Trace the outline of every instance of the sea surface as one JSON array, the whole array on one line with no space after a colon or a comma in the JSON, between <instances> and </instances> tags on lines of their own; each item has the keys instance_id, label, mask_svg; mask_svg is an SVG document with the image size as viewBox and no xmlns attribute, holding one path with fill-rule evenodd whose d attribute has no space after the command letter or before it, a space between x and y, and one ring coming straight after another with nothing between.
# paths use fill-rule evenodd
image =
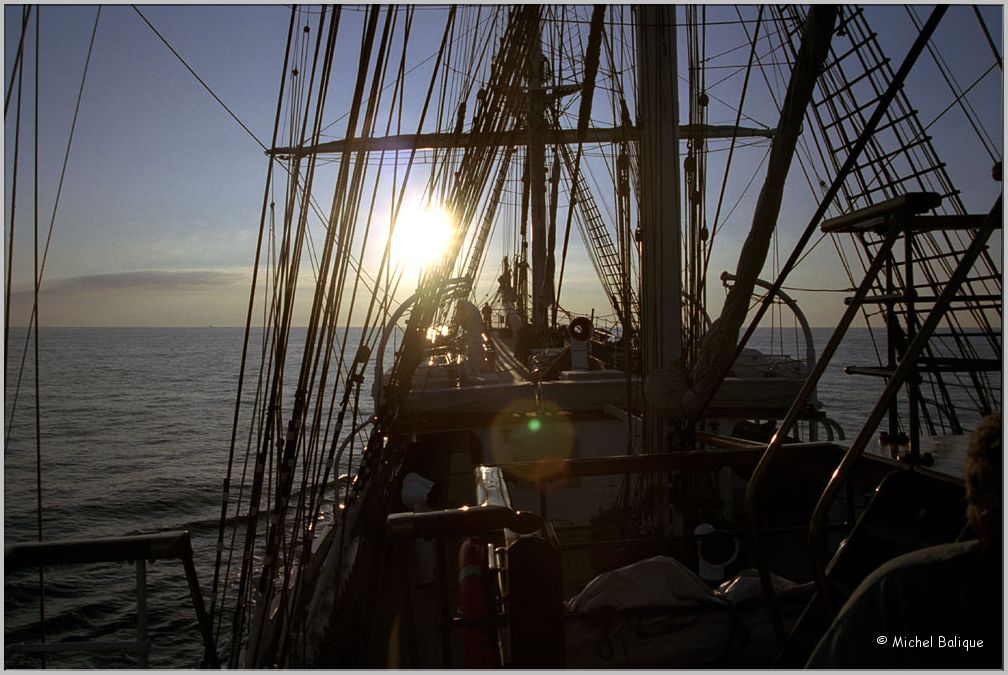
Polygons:
<instances>
[{"instance_id":1,"label":"sea surface","mask_svg":"<svg viewBox=\"0 0 1008 675\"><path fill-rule=\"evenodd\" d=\"M190 530L201 591L209 608L223 485L226 472L244 328L43 328L39 335L43 539L81 539ZM46 641L77 639L120 641L136 640L135 564L123 563L45 569ZM12 330L5 383L4 544L35 540L37 532L36 458L33 347L29 342L23 372L19 367L26 340L25 330ZM150 667L190 668L200 665L202 643L183 569L179 561L157 561L147 566ZM39 642L38 573L27 570L5 575L4 627L5 667L39 667L40 659L10 651L10 644ZM49 655L47 667L130 667L135 663L132 654ZM293 329L288 363L299 364L305 330ZM254 392L256 366L247 370L243 409L249 411ZM260 330L253 332L248 362L258 364ZM241 470L247 427L238 430L237 471ZM348 352L354 353L360 331L351 329Z\"/></svg>"},{"instance_id":2,"label":"sea surface","mask_svg":"<svg viewBox=\"0 0 1008 675\"><path fill-rule=\"evenodd\" d=\"M196 569L207 606L236 393L243 330L234 328L120 328L110 329L42 328L39 361L43 539L79 539L188 529L192 536ZM47 642L69 639L130 640L136 638L135 567L132 563L46 569L45 575L45 609ZM36 457L33 350L29 345L19 387L19 365L26 338L25 330L12 330L5 383L4 420L4 544L35 540L37 531ZM198 666L203 650L182 566L174 560L148 564L148 611L151 668L188 668ZM882 380L844 375L843 365L873 365L876 351L866 329L852 329L819 386L818 398L851 439L881 390ZM4 666L38 668L38 658L13 651L10 646L39 639L38 571L28 570L4 574ZM49 655L47 667L134 667L132 654L96 654ZM804 348L791 334L759 330L750 346L764 348L773 343L776 353L804 354ZM832 330L814 329L814 340L821 349ZM295 330L291 342L295 359L305 332ZM350 345L356 345L357 333L351 331Z\"/></svg>"}]
</instances>

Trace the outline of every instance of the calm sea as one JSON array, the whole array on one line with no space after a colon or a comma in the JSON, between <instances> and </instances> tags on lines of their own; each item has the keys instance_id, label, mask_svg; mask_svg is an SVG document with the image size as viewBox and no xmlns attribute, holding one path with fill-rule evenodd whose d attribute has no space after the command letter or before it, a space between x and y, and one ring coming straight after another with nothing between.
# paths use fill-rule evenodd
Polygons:
<instances>
[{"instance_id":1,"label":"calm sea","mask_svg":"<svg viewBox=\"0 0 1008 675\"><path fill-rule=\"evenodd\" d=\"M77 539L190 529L196 568L208 607L223 483L226 470L243 335L241 328L120 328L114 329L42 328L40 349L43 539ZM132 563L46 569L45 576L47 642L68 639L132 640L136 637L135 568ZM5 472L4 511L5 543L35 540L37 523L36 504L33 347L29 346L20 391L14 409L20 358L25 342L25 331L12 330L5 390ZM182 565L176 561L160 561L148 566L150 667L196 667L203 653ZM31 570L5 575L5 666L38 667L39 659L10 652L10 644L38 641L38 574ZM131 654L48 656L49 667L111 667L132 665ZM289 363L299 363L305 330L293 330ZM253 335L250 363L257 364L260 330ZM254 397L254 377L246 382L245 409ZM239 433L238 471L243 457L246 425ZM351 355L360 332L350 331Z\"/></svg>"},{"instance_id":2,"label":"calm sea","mask_svg":"<svg viewBox=\"0 0 1008 675\"><path fill-rule=\"evenodd\" d=\"M209 595L223 478L225 474L243 331L230 328L172 329L49 329L40 332L40 348L43 538L48 539L86 538L189 529L193 540L195 562L204 594ZM47 639L131 640L135 638L135 569L132 564L107 564L46 570L45 603ZM16 408L13 412L24 330L12 330L5 390L4 522L6 544L36 539L34 380L30 347ZM178 562L158 561L148 569L148 605L151 667L185 668L198 666L202 651L183 571ZM873 363L875 353L867 331L854 329L819 387L819 398L850 438L882 387L880 381L843 375L842 365ZM4 639L6 667L38 667L38 659L10 651L11 644L37 641L39 613L37 572L28 570L5 575ZM49 667L129 667L134 663L130 654L92 655L69 654L49 657ZM753 346L764 347L773 341L777 352L796 354L803 350L790 335L760 331ZM304 334L295 330L291 349L298 352ZM815 342L824 344L830 331L816 329Z\"/></svg>"}]
</instances>

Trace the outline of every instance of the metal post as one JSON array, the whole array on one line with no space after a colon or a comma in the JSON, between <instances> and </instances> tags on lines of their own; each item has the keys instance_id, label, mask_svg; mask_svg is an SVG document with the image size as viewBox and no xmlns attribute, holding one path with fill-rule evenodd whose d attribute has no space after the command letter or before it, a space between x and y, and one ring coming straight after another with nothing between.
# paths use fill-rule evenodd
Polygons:
<instances>
[{"instance_id":1,"label":"metal post","mask_svg":"<svg viewBox=\"0 0 1008 675\"><path fill-rule=\"evenodd\" d=\"M449 576L447 544L444 537L438 537L436 542L439 595L442 657L442 668L452 668L451 616L449 592L450 581Z\"/></svg>"},{"instance_id":2,"label":"metal post","mask_svg":"<svg viewBox=\"0 0 1008 675\"><path fill-rule=\"evenodd\" d=\"M898 339L895 296L896 292L893 275L893 269L895 262L892 258L893 254L889 253L885 268L886 280L886 293L888 298L885 304L886 312L887 346L887 367L891 372L895 370L898 357L896 348ZM898 453L897 447L898 429L898 403L895 398L890 405L888 419L888 451L891 457L895 459Z\"/></svg>"},{"instance_id":3,"label":"metal post","mask_svg":"<svg viewBox=\"0 0 1008 675\"><path fill-rule=\"evenodd\" d=\"M915 339L917 318L915 301L917 293L915 286L913 268L913 231L908 228L904 241L905 286L906 306L906 341L908 346ZM920 434L919 423L920 377L919 373L914 373L908 378L907 385L908 411L909 461L916 463L920 458L919 438Z\"/></svg>"},{"instance_id":4,"label":"metal post","mask_svg":"<svg viewBox=\"0 0 1008 675\"><path fill-rule=\"evenodd\" d=\"M204 657L200 667L211 668L218 668L220 664L213 635L211 622L206 610L198 579L193 561L191 547L187 546L187 550L183 552L181 558L194 607L204 644Z\"/></svg>"},{"instance_id":5,"label":"metal post","mask_svg":"<svg viewBox=\"0 0 1008 675\"><path fill-rule=\"evenodd\" d=\"M136 650L137 664L138 668L148 668L149 645L148 638L146 584L146 560L141 558L136 561L137 581L136 593L137 603L137 646Z\"/></svg>"}]
</instances>

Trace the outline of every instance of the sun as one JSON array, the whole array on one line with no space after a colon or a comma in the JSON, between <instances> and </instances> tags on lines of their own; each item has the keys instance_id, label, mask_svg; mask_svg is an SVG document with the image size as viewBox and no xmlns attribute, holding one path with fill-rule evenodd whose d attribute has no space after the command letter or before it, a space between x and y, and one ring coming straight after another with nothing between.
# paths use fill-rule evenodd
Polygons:
<instances>
[{"instance_id":1,"label":"sun","mask_svg":"<svg viewBox=\"0 0 1008 675\"><path fill-rule=\"evenodd\" d=\"M419 272L442 261L446 255L452 242L455 230L454 220L448 212L440 208L417 205L413 207L404 207L399 217L394 231L391 251L393 263L410 272Z\"/></svg>"}]
</instances>

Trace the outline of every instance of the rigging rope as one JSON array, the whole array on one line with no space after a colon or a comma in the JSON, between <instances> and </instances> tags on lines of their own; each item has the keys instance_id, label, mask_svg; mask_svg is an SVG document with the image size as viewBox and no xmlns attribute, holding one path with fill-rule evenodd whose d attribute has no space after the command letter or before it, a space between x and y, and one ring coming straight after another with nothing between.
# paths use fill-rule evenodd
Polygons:
<instances>
[{"instance_id":1,"label":"rigging rope","mask_svg":"<svg viewBox=\"0 0 1008 675\"><path fill-rule=\"evenodd\" d=\"M275 279L273 302L268 311L264 304L264 324L275 324L273 333L276 349L270 352L269 359L277 358L276 369L278 382L283 382L282 359L286 357L286 344L292 331L291 321L286 313L292 292L290 284L296 281L296 257L304 244L309 260L319 279L316 297L319 313L313 315L301 373L311 372L303 381L311 386L312 396L304 405L303 423L296 430L300 440L286 439L290 443L301 443L302 454L294 459L296 470L288 476L292 481L300 477L301 490L300 499L292 523L277 521L276 528L291 527L281 536L279 555L283 555L282 567L273 568L279 585L283 574L290 576L299 549L304 557L314 534L313 528L322 507L330 471L340 472L344 456L344 446L338 446L345 413L350 412L353 430L349 438L356 437L359 408L361 364L357 359L344 358L348 347L350 319L358 312L356 308L358 285L364 275L359 273L348 296L349 285L346 275L353 260L349 248L357 234L358 222L366 209L368 213L360 250L360 260L364 260L374 212L379 179L383 177L385 154L376 160L361 150L355 160L351 159L352 150L347 150L337 161L342 176L352 172L353 177L338 184L329 220L320 217L326 232L327 244L316 251L311 228L301 222L293 223L291 215L285 219L282 249ZM414 187L410 184L410 172L415 165L427 160L432 164L429 175L416 178L413 183L427 183L421 199L428 203L438 198L437 188L448 195L445 201L457 211L460 227L454 254L441 268L428 272L420 282L425 295L411 315L408 327L410 331L405 337L403 355L417 344L417 332L444 308L432 308L439 290L444 288L450 271L457 265L461 268L472 263L478 237L476 213L484 216L490 211L492 201L487 189L497 182L488 179L495 168L500 172L502 163L495 152L470 148L460 153L454 147L420 156L414 147L405 165L407 169L401 183L398 156L392 166L392 203L394 207L390 230L394 230L405 189ZM436 87L439 96L434 124L439 128L464 130L466 118L461 103L470 98L471 82L461 74L474 70L470 67L476 58L474 32L472 48L468 40L456 44L459 32L446 46L443 40L426 99L430 102ZM337 496L342 490L344 504L349 505L362 494L360 486L367 485L363 499L381 499L388 496L401 456L397 453L388 464L377 464L378 448L373 434L357 475L359 480L351 495L351 476L356 447L350 445L346 481L342 475L337 480ZM396 295L396 290L387 291L394 280L397 289L404 270L392 268L389 252L391 231L377 271L359 344L360 348L374 343L380 332L379 318L388 311L386 302ZM386 131L391 127L395 104L398 100L399 126L402 126L402 100L401 88L405 66L405 40L396 82L387 85L376 77L372 81L372 94L366 98L369 112L364 114L364 129L370 129L374 123L371 111L376 115L382 103L378 96L389 88L393 90ZM493 105L491 111L472 115L472 133L496 134L511 113L501 105ZM310 189L300 181L305 177L299 174L291 180L298 182L288 195L289 206L287 212L299 205L304 212L315 207ZM271 420L277 430L281 429L283 396L262 396L263 408L256 408L256 413ZM403 391L409 387L413 373L410 359L417 354L397 357L392 382L401 385ZM521 69L514 63L507 63L508 69L494 62L494 83L514 83ZM283 659L284 649L293 650L306 647L303 634L291 633L278 648L280 663ZM481 23L479 16L463 15L458 22L462 34ZM369 166L377 166L377 174L370 197L370 206L366 205L363 182L372 178ZM259 440L272 452L274 438L260 427ZM375 433L380 434L388 429L385 411L381 410ZM301 591L300 586L293 591L294 603L281 602L283 612L291 612ZM342 526L338 539L346 532L348 510L336 515ZM380 546L380 534L375 531L364 545L366 549L373 540ZM561 31L552 33L551 39L562 43L567 36ZM554 82L565 82L565 74L555 69L553 75ZM328 362L338 350L338 361L331 374ZM505 255L511 243L517 251L518 241L504 239ZM289 619L296 627L304 615L289 615ZM337 324L346 312L346 321L342 326L342 336L338 335ZM373 574L365 566L354 570L354 574ZM489 43L499 44L496 38L484 40L484 54ZM729 152L729 161L734 148L742 146L733 139ZM276 240L271 235L269 253L273 253ZM355 589L366 590L366 584L353 584ZM379 297L382 284L386 290L385 298ZM263 345L266 352L267 333L264 329ZM384 78L384 62L377 64ZM296 124L291 123L292 145ZM505 54L505 42L501 41L501 54ZM350 112L360 112L359 102ZM311 164L310 173L318 166L318 161ZM626 237L628 251L633 237ZM296 243L293 232L295 226L298 230ZM369 12L368 19L374 20L375 14ZM359 138L368 132L363 131L355 135ZM271 502L271 494L267 492L267 503ZM264 379L260 365L260 383ZM267 479L267 491L273 487ZM603 151L602 161L609 162ZM270 284L267 274L267 297ZM252 433L250 429L249 442L251 448ZM293 499L295 493L292 489L289 498ZM468 241L466 233L473 230ZM412 15L407 14L407 26ZM292 110L291 120L297 115ZM469 255L461 256L464 249ZM333 419L338 408L337 420Z\"/></svg>"},{"instance_id":2,"label":"rigging rope","mask_svg":"<svg viewBox=\"0 0 1008 675\"><path fill-rule=\"evenodd\" d=\"M751 41L751 45L740 95L734 126L723 177L710 236L710 242L705 263L705 267L709 262L714 240L718 232L721 223L720 216L737 139L737 130L740 123L753 63L755 57L760 28L762 24L764 7L761 5L758 12L755 29Z\"/></svg>"},{"instance_id":3,"label":"rigging rope","mask_svg":"<svg viewBox=\"0 0 1008 675\"><path fill-rule=\"evenodd\" d=\"M962 106L966 95L990 73L996 66L992 64L980 75L950 103L930 122L924 126L921 133L926 131L937 122L956 105ZM997 161L998 159L993 150L981 137L981 141L992 160ZM975 125L974 129L978 131L978 137L981 136L978 129Z\"/></svg>"},{"instance_id":4,"label":"rigging rope","mask_svg":"<svg viewBox=\"0 0 1008 675\"><path fill-rule=\"evenodd\" d=\"M22 24L17 51L12 69L12 77L11 81L8 85L5 100L4 113L6 117L14 83L15 76L20 78L24 42L32 6L28 5L23 7L22 16Z\"/></svg>"},{"instance_id":5,"label":"rigging rope","mask_svg":"<svg viewBox=\"0 0 1008 675\"><path fill-rule=\"evenodd\" d=\"M282 537L287 501L294 477L293 472L302 421L306 393L300 381L286 437L277 437L278 452L283 452L277 460L277 481L271 520L267 524L265 558L257 590L260 602L269 605L274 581L270 574L274 571L279 549L285 542ZM286 359L290 323L292 318L294 297L307 217L307 207L303 205L299 212L295 243L286 252L291 257L280 320L283 329L276 345L278 365ZM330 21L321 76L312 137L317 140L321 116L328 88L331 61L341 12L337 5ZM279 431L281 421L270 415L267 420L256 461L256 470L250 498L250 514L259 509L262 486L262 467L271 449L274 430ZM249 517L239 585L239 596L247 588L253 571L252 548L256 537L257 523L255 518ZM282 397L282 381L279 368L273 375L268 400L276 409ZM309 171L305 191L310 194L310 185L314 175L314 160L309 157ZM235 627L241 629L244 607L236 607ZM305 356L310 354L313 335L309 330L304 351ZM302 364L301 381L305 376L307 358ZM316 60L321 39L321 30L316 41ZM308 121L308 105L305 106L304 123ZM304 140L307 129L306 123L301 132ZM332 236L330 232L326 240L329 247ZM260 633L252 643L259 645ZM309 82L315 81L313 64L313 72ZM233 639L237 639L240 633L237 629ZM236 658L236 648L232 653L232 659ZM285 230L289 223L289 219L285 219ZM323 26L324 14L319 21ZM320 295L317 287L316 298Z\"/></svg>"},{"instance_id":6,"label":"rigging rope","mask_svg":"<svg viewBox=\"0 0 1008 675\"><path fill-rule=\"evenodd\" d=\"M318 452L318 433L323 413L323 399L319 396L310 443L311 453L319 457L314 469L313 486L308 486L309 468L314 459L306 453L304 463L306 468L302 475L302 496L294 522L300 522L302 513L308 512L300 562L302 570L308 565L311 551L311 544L332 462L327 460L320 484L319 477L323 467L323 454ZM341 239L336 248L347 252L340 257L338 270L331 283L329 297L335 299L334 306L328 305L325 310L329 318L322 320L328 331L327 355L331 354L336 337L336 320L339 314L344 293L349 256L349 247L356 221L353 212L358 211L363 182L363 171L368 168L363 154L359 154L349 197L344 207L342 222L351 226L341 232ZM379 102L377 91L383 81L388 62L388 49L394 16L399 12L390 8L387 12L376 62L379 74L373 77L371 95L368 99L362 136L371 136ZM344 363L345 350L355 295L352 295L344 328L344 334L336 370L336 380L331 397L324 436L328 436L336 399L336 393ZM344 381L344 398L332 437L333 450L341 432L351 392L359 392L359 381L348 376ZM319 390L325 387L330 359L325 358ZM303 589L303 582L296 588L299 595ZM305 504L304 495L309 492L309 500ZM372 14L376 23L379 12ZM370 228L371 215L366 222ZM296 594L293 604L298 603ZM358 286L354 283L354 294ZM357 366L357 358L352 366Z\"/></svg>"},{"instance_id":7,"label":"rigging rope","mask_svg":"<svg viewBox=\"0 0 1008 675\"><path fill-rule=\"evenodd\" d=\"M92 53L96 32L101 11L99 6L95 19L80 84L59 180L40 264L36 263L34 296L33 305L20 362L17 384L14 394L11 412L9 417L10 423L6 436L5 444L9 442L13 427L13 419L17 409L21 380L25 365L29 343L32 335L32 326L37 332L38 316L38 296L48 257L56 217L58 210L63 184L68 163L81 102ZM14 210L12 194L11 251L13 251ZM35 142L38 142L38 121L35 120ZM36 221L38 216L37 196L36 194L35 217ZM13 258L8 269L8 279L13 265ZM34 114L38 114L38 102L36 99ZM35 161L37 166L38 148L35 148ZM16 186L16 158L15 165L14 186ZM10 291L10 281L8 280L8 299ZM5 340L5 368L7 354ZM9 299L8 307L5 311L5 318L9 310ZM36 32L39 19L36 15ZM35 189L37 193L37 175ZM37 238L37 221L35 227ZM37 174L38 169L36 165L35 170ZM36 44L36 52L39 50ZM36 72L36 80L39 78Z\"/></svg>"},{"instance_id":8,"label":"rigging rope","mask_svg":"<svg viewBox=\"0 0 1008 675\"><path fill-rule=\"evenodd\" d=\"M972 8L984 35L990 48L999 69L1003 70L1002 58L992 37L988 29L986 22L983 18L977 6L973 4Z\"/></svg>"},{"instance_id":9,"label":"rigging rope","mask_svg":"<svg viewBox=\"0 0 1008 675\"><path fill-rule=\"evenodd\" d=\"M182 64L197 80L206 90L257 144L266 152L267 148L255 135L220 98L198 74L193 69L178 52L144 15L136 5L131 5L136 12L144 22L155 34Z\"/></svg>"},{"instance_id":10,"label":"rigging rope","mask_svg":"<svg viewBox=\"0 0 1008 675\"><path fill-rule=\"evenodd\" d=\"M932 190L944 196L950 205L944 210L951 213L964 213L964 208L958 194L937 158L913 111L904 97L898 97L894 105L896 110L888 115L889 122L879 129L891 129L897 147L904 150L883 154L874 142L870 147L869 160L855 170L860 199L872 192L884 191L887 196L895 196L898 187L908 180L915 180L923 190ZM952 272L953 254L965 246L962 233L944 231L937 234L924 233L914 238L913 257L920 262L920 269L926 280L916 286L920 288L929 288L935 295ZM946 313L945 320L956 339L963 358L977 358L976 350L963 333L965 312L969 312L971 320L982 327L994 353L1000 353L1000 346L993 337L992 324L986 313L987 308L1000 315L1000 307L985 308L982 303L966 302L965 311ZM983 271L967 281L962 301L974 295L982 295L1000 291L1000 286L993 282L1000 276L986 252L978 264L986 268L986 277ZM882 94L872 70L850 81L839 69L827 97L834 97L849 89L850 85L869 76L877 97ZM863 21L850 25L852 44L873 46L873 35ZM966 386L962 384L952 385L944 381L949 375L934 374L929 380L932 387L939 386L948 411L954 408L948 401L947 386ZM985 398L985 391L992 391L985 373L969 375L980 399ZM875 245L864 237L859 237L860 248L854 249L864 268L866 247ZM893 163L898 159L903 159L914 173L905 178L899 178L907 173ZM854 279L846 265L845 255L835 238L831 237L850 278ZM861 172L868 167L874 169L873 175L867 183ZM857 113L841 99L845 116ZM917 171L918 155L922 156L926 168ZM965 115L976 114L965 100ZM854 198L845 187L844 195L851 205ZM937 65L941 69L944 63L938 58ZM957 423L954 418L950 418L955 430ZM883 176L889 183L879 183ZM884 61L878 64L879 68L887 65ZM957 373L950 377L961 378Z\"/></svg>"},{"instance_id":11,"label":"rigging rope","mask_svg":"<svg viewBox=\"0 0 1008 675\"><path fill-rule=\"evenodd\" d=\"M907 75L926 45L948 7L936 6L923 29L911 47L885 93L878 102L874 111L848 155L841 169L799 239L768 294L768 298L772 297L792 269L815 230L823 215L841 188L842 182L854 166L893 99L900 90ZM759 307L744 334L738 341L738 345L744 345L752 335L769 306L769 302L764 301ZM731 357L723 362L714 381L720 382L740 353L742 347L737 347ZM705 397L697 417L709 406L713 396L713 389Z\"/></svg>"},{"instance_id":12,"label":"rigging rope","mask_svg":"<svg viewBox=\"0 0 1008 675\"><path fill-rule=\"evenodd\" d=\"M944 81L955 96L954 101L948 106L959 105L984 148L994 163L998 158L993 142L975 119L976 115L969 103L965 98L966 94L990 72L994 69L993 65L989 68L965 91L960 91L945 62L930 43L927 46L928 51L938 68ZM912 20L915 27L920 30L921 26L920 21L915 12L910 6L906 6L906 10ZM947 112L949 108L945 108L925 129L931 126Z\"/></svg>"},{"instance_id":13,"label":"rigging rope","mask_svg":"<svg viewBox=\"0 0 1008 675\"><path fill-rule=\"evenodd\" d=\"M5 297L4 350L4 367L6 372L8 357L10 314L12 292L11 288L14 259L14 240L16 217L17 180L19 171L20 131L22 104L23 60L18 59L11 77L17 79L17 100L15 117L14 148L12 168L12 176L10 220L7 256L7 277ZM22 10L25 15L25 24L22 28L21 44L19 48L19 55L23 45L24 36L27 26L27 13L31 7L26 7Z\"/></svg>"},{"instance_id":14,"label":"rigging rope","mask_svg":"<svg viewBox=\"0 0 1008 675\"><path fill-rule=\"evenodd\" d=\"M578 143L570 179L572 190L576 189L580 176L580 168L584 142L590 122L591 108L599 62L603 23L605 16L605 7L597 4L593 9L588 44L585 57L584 78L583 89L579 109L577 128L577 137ZM574 212L573 198L568 206L561 260L561 264L551 324L556 328L557 304L562 286L569 243L572 217Z\"/></svg>"},{"instance_id":15,"label":"rigging rope","mask_svg":"<svg viewBox=\"0 0 1008 675\"><path fill-rule=\"evenodd\" d=\"M239 371L236 397L229 448L227 472L223 485L223 495L213 579L211 589L210 621L212 622L215 612L224 533L224 525L227 514L235 446L243 388L259 269L269 196L272 186L272 173L274 162L270 161L268 165L261 210L256 252L254 258L250 291ZM291 48L296 7L292 7L287 39L287 43L273 130L273 145L279 132L284 89L286 85L286 77Z\"/></svg>"},{"instance_id":16,"label":"rigging rope","mask_svg":"<svg viewBox=\"0 0 1008 675\"><path fill-rule=\"evenodd\" d=\"M34 160L33 164L34 186L33 192L34 202L33 216L34 232L33 258L34 262L34 307L37 312L40 278L39 253L39 229L38 225L39 207L39 82L40 62L39 57L40 31L40 10L35 13L35 39L34 100L34 148ZM36 320L34 330L34 371L35 385L34 389L35 407L36 491L37 540L41 542L43 538L43 515L41 444L40 377L39 366L39 328ZM39 591L39 621L40 642L45 643L46 639L45 620L45 589L43 569L40 565L38 569ZM46 656L43 651L41 663L44 669L46 665Z\"/></svg>"},{"instance_id":17,"label":"rigging rope","mask_svg":"<svg viewBox=\"0 0 1008 675\"><path fill-rule=\"evenodd\" d=\"M255 477L250 498L250 513L254 517L260 507L262 479L266 464L268 464L269 479L267 483L267 505L273 501L273 455L272 428L279 428L282 423L281 401L272 396L262 398L263 409L258 414L259 422ZM283 366L286 352L286 334L290 328L281 331L281 327L288 326L289 312L286 302L282 308L279 295L281 287L280 277L288 268L287 256L290 249L289 236L285 240L280 254L281 264L276 267L278 274L275 282L271 316L276 316L279 320L274 324L273 339L276 348L270 351L269 365L266 375L275 385L278 377L282 381ZM250 572L248 566L248 547L252 545L255 539L255 528L251 522L249 530L246 534L246 549L243 563L242 584ZM293 199L297 193L296 181L298 174L288 171L289 199ZM236 619L233 641L238 639L243 627L240 620ZM290 216L292 209L288 208L285 220L285 233L290 233ZM315 59L317 63L322 34L320 30L315 47ZM301 90L296 83L292 90L298 98ZM241 607L236 609L238 619L242 618ZM306 109L306 124L308 99L303 104ZM274 354L277 358L275 371L273 359ZM314 69L309 81L314 82ZM245 592L240 592L241 599L245 597ZM264 381L260 370L260 382ZM319 18L324 21L324 12ZM334 36L330 35L330 46ZM240 505L235 513L240 513ZM236 655L232 651L232 659ZM267 506L267 512L272 512ZM306 27L305 35L309 32ZM300 245L296 250L300 251Z\"/></svg>"}]
</instances>

